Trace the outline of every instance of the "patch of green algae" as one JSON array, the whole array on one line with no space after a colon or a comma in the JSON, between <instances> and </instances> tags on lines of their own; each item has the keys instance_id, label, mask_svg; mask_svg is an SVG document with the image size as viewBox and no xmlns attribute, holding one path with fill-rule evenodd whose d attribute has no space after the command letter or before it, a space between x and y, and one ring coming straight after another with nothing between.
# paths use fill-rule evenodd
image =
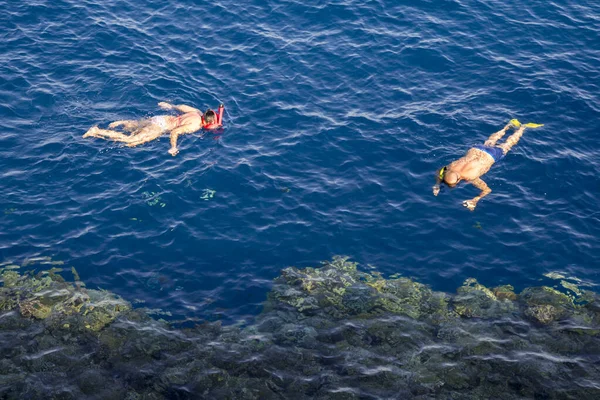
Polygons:
<instances>
[{"instance_id":1,"label":"patch of green algae","mask_svg":"<svg viewBox=\"0 0 600 400\"><path fill-rule=\"evenodd\" d=\"M426 286L406 278L384 279L380 273L373 271L369 273L359 272L356 264L343 257L336 257L330 262L325 262L321 268L306 268L301 270L291 267L282 271L282 275L276 282L280 284L279 291L277 286L270 296L278 301L286 303L302 312L307 312L321 308L326 309L331 316L340 318L346 315L356 315L366 317L388 313L407 315L412 318L419 318L425 314L430 318L443 319L448 317L447 296L434 293Z\"/></svg>"},{"instance_id":2,"label":"patch of green algae","mask_svg":"<svg viewBox=\"0 0 600 400\"><path fill-rule=\"evenodd\" d=\"M560 283L564 288L569 290L573 292L576 296L580 296L583 294L582 292L576 284L568 282L564 280L561 280Z\"/></svg>"},{"instance_id":3,"label":"patch of green algae","mask_svg":"<svg viewBox=\"0 0 600 400\"><path fill-rule=\"evenodd\" d=\"M471 293L477 291L483 293L487 297L493 300L497 299L492 291L486 287L478 283L476 279L472 278L468 278L463 284L463 286L458 289L458 294L465 293Z\"/></svg>"},{"instance_id":4,"label":"patch of green algae","mask_svg":"<svg viewBox=\"0 0 600 400\"><path fill-rule=\"evenodd\" d=\"M452 305L456 314L461 317L468 318L484 318L489 317L499 312L509 312L513 311L518 307L512 302L517 297L512 290L512 286L508 285L501 286L492 290L477 282L475 278L470 278L465 281L463 285L457 289L457 295L452 300Z\"/></svg>"},{"instance_id":5,"label":"patch of green algae","mask_svg":"<svg viewBox=\"0 0 600 400\"><path fill-rule=\"evenodd\" d=\"M550 287L527 288L517 296L512 285L506 284L491 289L481 284L474 278L467 279L454 296L439 292L435 292L425 285L404 277L386 279L377 271L363 272L359 271L356 264L343 257L336 257L330 262L324 262L321 268L311 268L299 269L292 267L284 269L269 297L273 301L284 303L307 315L311 315L318 311L323 311L333 318L344 318L348 316L357 316L361 318L372 318L384 314L393 314L404 315L414 319L425 319L433 323L441 323L456 318L493 318L503 314L507 315L522 312L523 316L537 323L546 324L574 315L585 324L600 320L600 312L592 314L590 305L583 311L585 304L596 304L595 299L589 296L578 296L568 295ZM578 293L575 287L569 287L574 293Z\"/></svg>"},{"instance_id":6,"label":"patch of green algae","mask_svg":"<svg viewBox=\"0 0 600 400\"><path fill-rule=\"evenodd\" d=\"M30 317L38 319L46 319L51 315L52 311L51 307L43 304L37 300L29 300L22 302L19 306L21 315L25 317Z\"/></svg>"},{"instance_id":7,"label":"patch of green algae","mask_svg":"<svg viewBox=\"0 0 600 400\"><path fill-rule=\"evenodd\" d=\"M11 287L15 286L20 276L16 271L8 270L2 273L1 277L5 287Z\"/></svg>"},{"instance_id":8,"label":"patch of green algae","mask_svg":"<svg viewBox=\"0 0 600 400\"><path fill-rule=\"evenodd\" d=\"M5 271L1 274L3 285L0 289L0 310L18 310L21 316L34 319L55 321L62 327L67 326L73 329L87 329L93 331L99 331L117 318L120 313L131 309L131 305L120 297L107 291L88 290L79 285L66 282L59 274L60 270L54 268L48 271L43 271L35 276L29 274L21 275L14 271ZM68 317L76 317L68 323L63 322Z\"/></svg>"},{"instance_id":9,"label":"patch of green algae","mask_svg":"<svg viewBox=\"0 0 600 400\"><path fill-rule=\"evenodd\" d=\"M576 314L579 308L574 302L572 297L553 288L544 286L540 287L527 288L521 293L519 297L524 307L524 314L531 319L542 324L547 324L553 321L561 319L571 314Z\"/></svg>"},{"instance_id":10,"label":"patch of green algae","mask_svg":"<svg viewBox=\"0 0 600 400\"><path fill-rule=\"evenodd\" d=\"M508 300L513 301L517 300L517 296L514 291L514 287L511 285L503 285L497 287L493 289L493 292L497 299L502 300Z\"/></svg>"}]
</instances>

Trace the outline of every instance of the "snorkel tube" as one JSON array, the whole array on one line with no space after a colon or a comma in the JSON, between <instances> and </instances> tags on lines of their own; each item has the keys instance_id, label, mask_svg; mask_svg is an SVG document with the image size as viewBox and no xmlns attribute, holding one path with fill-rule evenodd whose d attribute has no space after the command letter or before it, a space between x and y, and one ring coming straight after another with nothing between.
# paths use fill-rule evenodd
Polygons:
<instances>
[{"instance_id":1,"label":"snorkel tube","mask_svg":"<svg viewBox=\"0 0 600 400\"><path fill-rule=\"evenodd\" d=\"M436 183L433 187L433 191L434 197L438 195L440 191L440 185L443 181L447 170L447 166L443 166L437 173L436 178Z\"/></svg>"}]
</instances>

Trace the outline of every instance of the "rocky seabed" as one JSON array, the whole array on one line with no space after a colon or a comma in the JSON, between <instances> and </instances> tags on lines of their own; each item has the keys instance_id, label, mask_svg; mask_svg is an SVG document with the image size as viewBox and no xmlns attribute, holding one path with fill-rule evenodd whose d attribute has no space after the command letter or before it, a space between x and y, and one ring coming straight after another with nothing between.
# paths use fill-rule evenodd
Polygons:
<instances>
[{"instance_id":1,"label":"rocky seabed","mask_svg":"<svg viewBox=\"0 0 600 400\"><path fill-rule=\"evenodd\" d=\"M108 291L87 289L73 268L70 274L56 268L45 270L5 263L0 272L0 399L425 399L600 399L600 304L597 294L564 280L556 287L529 287L516 294L511 285L488 288L470 278L453 294L433 291L429 287L406 277L386 278L376 272L362 272L346 258L337 257L317 268L285 268L276 279L261 314L248 326L227 326L208 322L184 329L148 316L148 309L132 307L130 302Z\"/></svg>"}]
</instances>

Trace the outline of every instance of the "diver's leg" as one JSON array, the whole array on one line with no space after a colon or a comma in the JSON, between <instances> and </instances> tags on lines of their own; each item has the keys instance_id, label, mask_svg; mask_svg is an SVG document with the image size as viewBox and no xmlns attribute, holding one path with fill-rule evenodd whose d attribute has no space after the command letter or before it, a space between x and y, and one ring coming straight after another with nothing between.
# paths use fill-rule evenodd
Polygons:
<instances>
[{"instance_id":1,"label":"diver's leg","mask_svg":"<svg viewBox=\"0 0 600 400\"><path fill-rule=\"evenodd\" d=\"M520 125L522 126L514 133L507 138L505 142L497 146L498 147L502 149L504 154L507 154L509 150L510 151L513 146L517 144L524 132L526 128L524 125Z\"/></svg>"},{"instance_id":2,"label":"diver's leg","mask_svg":"<svg viewBox=\"0 0 600 400\"><path fill-rule=\"evenodd\" d=\"M90 137L90 136L99 138L110 139L117 141L128 143L132 141L132 137L124 134L120 132L110 130L100 129L97 127L93 127L83 135L84 139L86 137Z\"/></svg>"},{"instance_id":3,"label":"diver's leg","mask_svg":"<svg viewBox=\"0 0 600 400\"><path fill-rule=\"evenodd\" d=\"M128 123L123 125L122 128L123 130L131 133L137 130L140 130L143 126L147 125L147 121L145 120L139 120L137 121L128 121Z\"/></svg>"},{"instance_id":4,"label":"diver's leg","mask_svg":"<svg viewBox=\"0 0 600 400\"><path fill-rule=\"evenodd\" d=\"M115 127L123 126L123 129L127 131L132 131L139 128L140 122L141 121L135 120L119 120L107 125L111 129L117 128Z\"/></svg>"},{"instance_id":5,"label":"diver's leg","mask_svg":"<svg viewBox=\"0 0 600 400\"><path fill-rule=\"evenodd\" d=\"M96 137L96 132L98 129L98 127L97 126L93 126L82 136L83 138L92 137Z\"/></svg>"},{"instance_id":6,"label":"diver's leg","mask_svg":"<svg viewBox=\"0 0 600 400\"><path fill-rule=\"evenodd\" d=\"M133 147L154 140L161 136L165 132L162 127L152 124L146 126L140 130L133 133L130 140L126 146Z\"/></svg>"},{"instance_id":7,"label":"diver's leg","mask_svg":"<svg viewBox=\"0 0 600 400\"><path fill-rule=\"evenodd\" d=\"M513 126L510 122L501 130L491 135L484 143L485 146L495 146L496 142L503 137L508 129Z\"/></svg>"}]
</instances>

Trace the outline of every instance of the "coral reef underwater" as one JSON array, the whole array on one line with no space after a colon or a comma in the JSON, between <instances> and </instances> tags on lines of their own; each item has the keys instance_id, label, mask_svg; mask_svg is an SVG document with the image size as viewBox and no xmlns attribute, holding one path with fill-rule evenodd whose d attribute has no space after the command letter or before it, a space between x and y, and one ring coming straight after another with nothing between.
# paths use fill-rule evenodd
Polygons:
<instances>
[{"instance_id":1,"label":"coral reef underwater","mask_svg":"<svg viewBox=\"0 0 600 400\"><path fill-rule=\"evenodd\" d=\"M142 308L133 308L129 302L111 292L87 289L73 269L74 282L67 282L55 268L44 272L18 273L16 268L0 269L0 399L420 399L572 399L600 399L600 302L596 293L575 288L573 293L548 287L531 287L516 294L510 284L490 289L471 278L453 294L438 292L408 278L387 279L375 272L361 272L355 264L339 256L317 268L286 268L276 279L261 314L248 326L222 326L218 323L203 323L190 328L177 328L164 321L150 318Z\"/></svg>"}]
</instances>

